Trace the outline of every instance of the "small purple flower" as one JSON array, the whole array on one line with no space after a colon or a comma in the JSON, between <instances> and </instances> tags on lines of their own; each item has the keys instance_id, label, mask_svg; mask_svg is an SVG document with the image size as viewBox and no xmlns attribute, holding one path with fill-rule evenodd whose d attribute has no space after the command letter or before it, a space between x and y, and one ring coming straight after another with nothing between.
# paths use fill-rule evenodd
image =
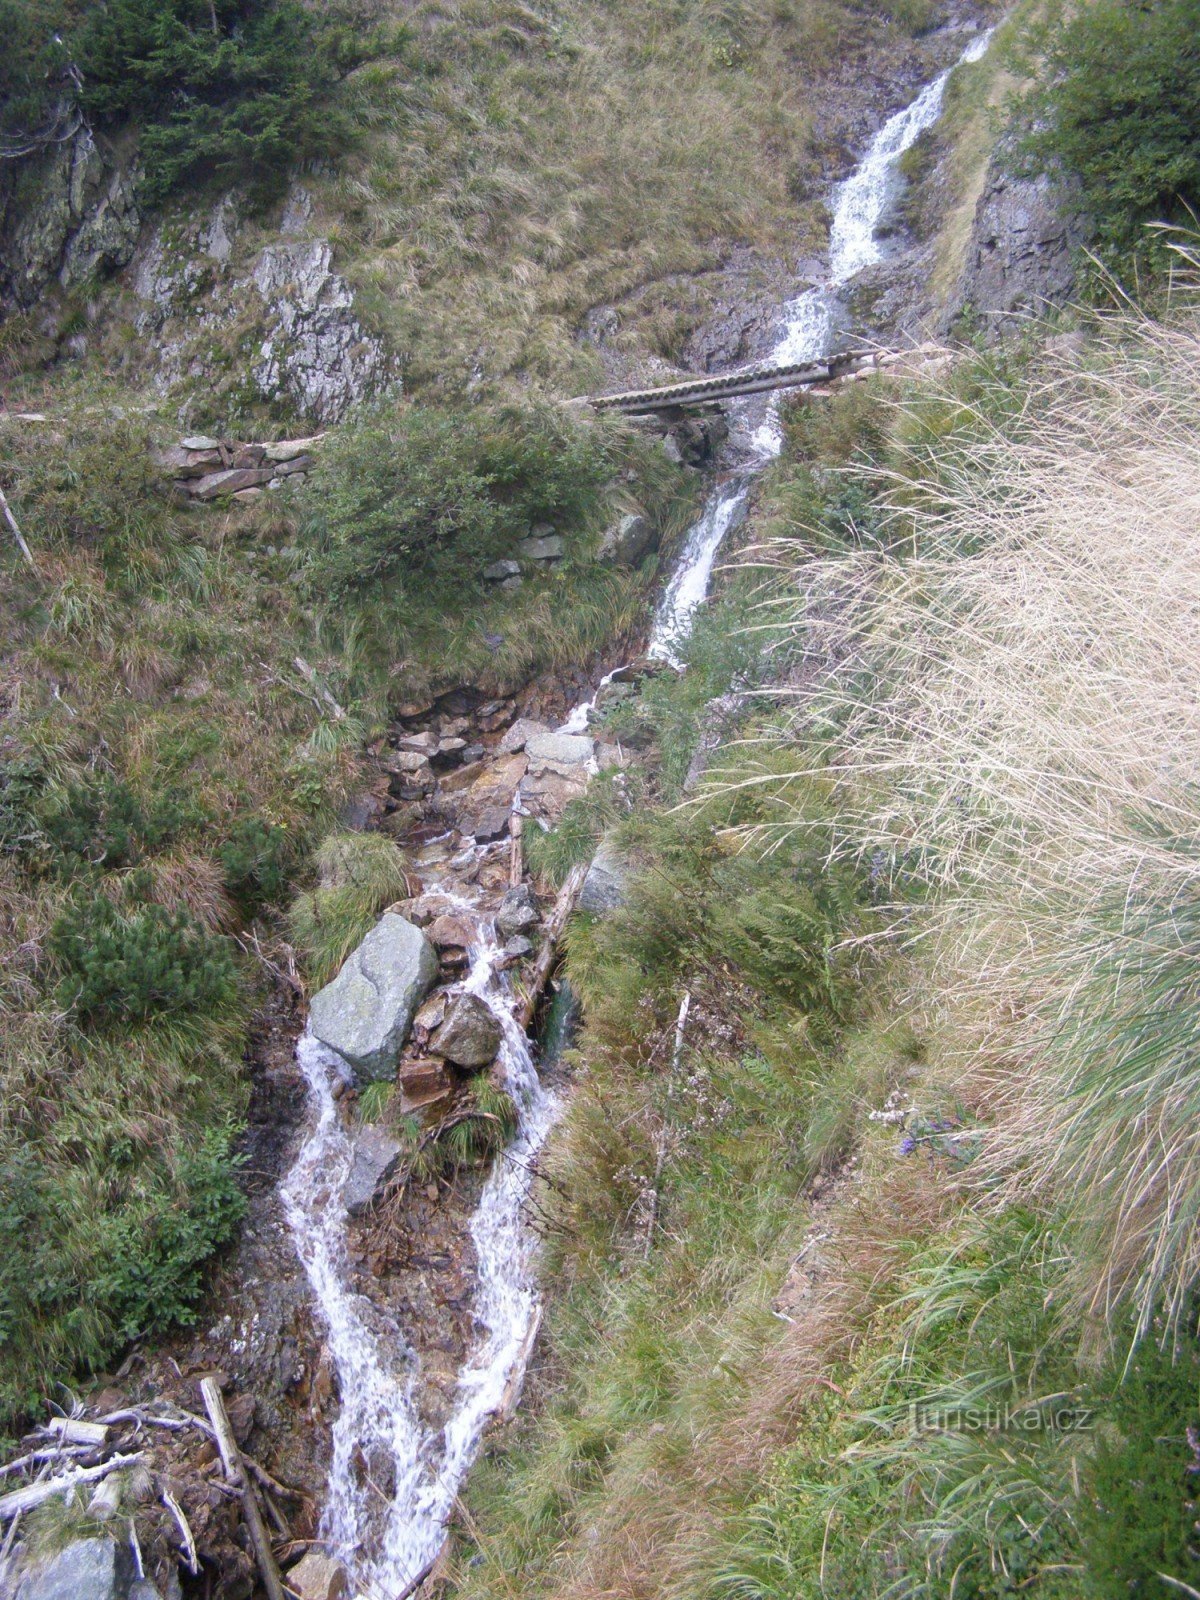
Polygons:
<instances>
[{"instance_id":1,"label":"small purple flower","mask_svg":"<svg viewBox=\"0 0 1200 1600\"><path fill-rule=\"evenodd\" d=\"M901 1140L900 1147L900 1153L905 1156L910 1155L917 1149L917 1141L912 1135L907 1135Z\"/></svg>"}]
</instances>

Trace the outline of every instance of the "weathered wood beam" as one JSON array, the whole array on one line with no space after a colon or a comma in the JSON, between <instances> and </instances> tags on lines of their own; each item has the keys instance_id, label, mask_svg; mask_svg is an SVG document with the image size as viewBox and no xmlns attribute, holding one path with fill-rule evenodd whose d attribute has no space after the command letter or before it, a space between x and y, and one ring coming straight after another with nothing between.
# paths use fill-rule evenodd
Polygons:
<instances>
[{"instance_id":1,"label":"weathered wood beam","mask_svg":"<svg viewBox=\"0 0 1200 1600\"><path fill-rule=\"evenodd\" d=\"M517 1012L517 1020L523 1029L528 1030L534 1018L539 1000L553 969L562 935L579 896L588 870L588 863L580 863L571 869L561 889L546 927L542 944L532 970L525 996Z\"/></svg>"},{"instance_id":2,"label":"weathered wood beam","mask_svg":"<svg viewBox=\"0 0 1200 1600\"><path fill-rule=\"evenodd\" d=\"M261 1577L270 1600L285 1600L284 1589L251 1479L244 1463L222 1400L219 1386L214 1376L201 1379L200 1389L206 1412L213 1429L227 1480L240 1492L246 1524L254 1546Z\"/></svg>"}]
</instances>

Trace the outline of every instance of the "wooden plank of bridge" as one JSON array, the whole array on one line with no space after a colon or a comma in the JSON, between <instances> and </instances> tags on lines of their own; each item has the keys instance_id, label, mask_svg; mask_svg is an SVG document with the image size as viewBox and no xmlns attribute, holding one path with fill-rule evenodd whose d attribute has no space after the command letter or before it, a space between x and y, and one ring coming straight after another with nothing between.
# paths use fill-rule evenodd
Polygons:
<instances>
[{"instance_id":1,"label":"wooden plank of bridge","mask_svg":"<svg viewBox=\"0 0 1200 1600\"><path fill-rule=\"evenodd\" d=\"M819 361L779 366L764 365L710 377L691 379L663 386L582 398L573 404L585 404L596 410L612 410L628 415L670 410L692 404L790 388L815 386L845 378L865 376L873 369L891 366L913 358L923 361L946 354L935 346L919 346L907 352L849 352Z\"/></svg>"}]
</instances>

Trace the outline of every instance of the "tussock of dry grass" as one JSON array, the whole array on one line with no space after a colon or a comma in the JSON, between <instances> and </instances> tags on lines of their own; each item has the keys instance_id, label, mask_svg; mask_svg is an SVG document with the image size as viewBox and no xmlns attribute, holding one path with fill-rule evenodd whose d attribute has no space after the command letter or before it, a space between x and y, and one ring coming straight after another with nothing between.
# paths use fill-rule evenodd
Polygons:
<instances>
[{"instance_id":1,"label":"tussock of dry grass","mask_svg":"<svg viewBox=\"0 0 1200 1600\"><path fill-rule=\"evenodd\" d=\"M1200 349L1194 312L1163 326L1128 317L1109 323L1084 363L1053 372L1032 390L1023 416L990 427L985 416L955 470L897 493L897 525L910 533L895 546L811 561L802 543L777 547L773 559L787 566L796 624L837 639L836 665L799 697L798 725L832 709L841 721L832 762L858 848L881 853L903 881L934 895L929 921L968 973L965 990L1003 998L1013 1007L1013 1040L1026 1065L1013 1079L990 1159L1017 1187L1049 1196L1075 1219L1079 1252L1074 1272L1079 1305L1105 1313L1132 1297L1145 1325L1162 1293L1176 1311L1200 1269L1200 1128L1191 1043L1200 1005L1200 699L1195 668L1200 656Z\"/></svg>"}]
</instances>

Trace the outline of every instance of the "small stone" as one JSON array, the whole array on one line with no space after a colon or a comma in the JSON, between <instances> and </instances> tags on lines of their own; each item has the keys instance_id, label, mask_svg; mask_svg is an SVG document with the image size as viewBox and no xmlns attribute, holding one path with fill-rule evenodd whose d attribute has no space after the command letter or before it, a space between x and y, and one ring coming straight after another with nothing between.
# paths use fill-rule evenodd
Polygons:
<instances>
[{"instance_id":1,"label":"small stone","mask_svg":"<svg viewBox=\"0 0 1200 1600\"><path fill-rule=\"evenodd\" d=\"M483 570L483 578L489 582L499 582L512 577L520 577L521 569L519 561L511 559L503 559L492 563Z\"/></svg>"},{"instance_id":2,"label":"small stone","mask_svg":"<svg viewBox=\"0 0 1200 1600\"><path fill-rule=\"evenodd\" d=\"M187 437L181 440L181 448L186 451L193 452L200 452L219 451L221 442L212 437L196 435Z\"/></svg>"},{"instance_id":3,"label":"small stone","mask_svg":"<svg viewBox=\"0 0 1200 1600\"><path fill-rule=\"evenodd\" d=\"M507 939L522 935L537 925L540 919L536 899L531 889L526 885L520 885L511 889L505 894L495 919L498 934Z\"/></svg>"},{"instance_id":4,"label":"small stone","mask_svg":"<svg viewBox=\"0 0 1200 1600\"><path fill-rule=\"evenodd\" d=\"M520 541L516 548L516 555L521 561L544 562L552 562L561 559L565 550L565 543L561 536L551 533L544 535L535 535Z\"/></svg>"},{"instance_id":5,"label":"small stone","mask_svg":"<svg viewBox=\"0 0 1200 1600\"><path fill-rule=\"evenodd\" d=\"M251 488L240 490L234 493L232 498L236 501L243 503L250 503L262 497L263 491L262 487L251 487Z\"/></svg>"},{"instance_id":6,"label":"small stone","mask_svg":"<svg viewBox=\"0 0 1200 1600\"><path fill-rule=\"evenodd\" d=\"M512 724L500 741L497 747L498 754L505 755L516 753L524 749L529 738L552 733L551 728L547 724L531 719L522 717Z\"/></svg>"},{"instance_id":7,"label":"small stone","mask_svg":"<svg viewBox=\"0 0 1200 1600\"><path fill-rule=\"evenodd\" d=\"M442 914L426 927L426 935L436 948L443 949L449 947L465 949L479 943L479 932L475 925L467 918L450 914Z\"/></svg>"},{"instance_id":8,"label":"small stone","mask_svg":"<svg viewBox=\"0 0 1200 1600\"><path fill-rule=\"evenodd\" d=\"M409 1058L401 1063L398 1078L401 1091L401 1110L404 1114L430 1106L449 1096L453 1092L454 1084L444 1061L436 1058Z\"/></svg>"},{"instance_id":9,"label":"small stone","mask_svg":"<svg viewBox=\"0 0 1200 1600\"><path fill-rule=\"evenodd\" d=\"M484 811L475 822L472 831L474 837L478 843L490 842L501 838L508 834L510 829L510 810L506 807L493 807Z\"/></svg>"},{"instance_id":10,"label":"small stone","mask_svg":"<svg viewBox=\"0 0 1200 1600\"><path fill-rule=\"evenodd\" d=\"M261 485L271 477L268 469L252 469L229 470L209 474L199 479L189 481L183 486L194 499L207 502L243 489Z\"/></svg>"},{"instance_id":11,"label":"small stone","mask_svg":"<svg viewBox=\"0 0 1200 1600\"><path fill-rule=\"evenodd\" d=\"M278 463L275 469L275 475L280 478L284 478L305 473L313 465L311 456L302 455L293 459Z\"/></svg>"},{"instance_id":12,"label":"small stone","mask_svg":"<svg viewBox=\"0 0 1200 1600\"><path fill-rule=\"evenodd\" d=\"M522 577L518 576L514 576L504 580L499 586L502 591L511 592L516 590L522 587L524 581Z\"/></svg>"},{"instance_id":13,"label":"small stone","mask_svg":"<svg viewBox=\"0 0 1200 1600\"><path fill-rule=\"evenodd\" d=\"M265 454L263 445L240 445L234 451L231 466L235 469L257 468L261 465Z\"/></svg>"},{"instance_id":14,"label":"small stone","mask_svg":"<svg viewBox=\"0 0 1200 1600\"><path fill-rule=\"evenodd\" d=\"M424 773L429 770L430 764L428 755L422 751L400 749L392 755L387 764L387 770L391 772L412 773Z\"/></svg>"},{"instance_id":15,"label":"small stone","mask_svg":"<svg viewBox=\"0 0 1200 1600\"><path fill-rule=\"evenodd\" d=\"M264 452L267 460L277 463L286 463L307 455L323 441L325 435L321 434L309 438L283 441L267 445Z\"/></svg>"},{"instance_id":16,"label":"small stone","mask_svg":"<svg viewBox=\"0 0 1200 1600\"><path fill-rule=\"evenodd\" d=\"M508 958L514 960L524 959L534 951L534 945L532 941L522 935L518 935L506 940L503 949L504 955Z\"/></svg>"},{"instance_id":17,"label":"small stone","mask_svg":"<svg viewBox=\"0 0 1200 1600\"><path fill-rule=\"evenodd\" d=\"M452 998L448 1004L444 1020L431 1037L429 1047L431 1051L464 1068L482 1068L495 1058L502 1039L501 1025L489 1006L476 995L461 993Z\"/></svg>"},{"instance_id":18,"label":"small stone","mask_svg":"<svg viewBox=\"0 0 1200 1600\"><path fill-rule=\"evenodd\" d=\"M438 736L428 729L417 733L405 735L399 738L396 746L400 751L419 752L427 756L431 754L438 748Z\"/></svg>"},{"instance_id":19,"label":"small stone","mask_svg":"<svg viewBox=\"0 0 1200 1600\"><path fill-rule=\"evenodd\" d=\"M349 1592L349 1574L343 1563L336 1558L318 1550L310 1550L286 1574L287 1587L301 1600L344 1600Z\"/></svg>"}]
</instances>

